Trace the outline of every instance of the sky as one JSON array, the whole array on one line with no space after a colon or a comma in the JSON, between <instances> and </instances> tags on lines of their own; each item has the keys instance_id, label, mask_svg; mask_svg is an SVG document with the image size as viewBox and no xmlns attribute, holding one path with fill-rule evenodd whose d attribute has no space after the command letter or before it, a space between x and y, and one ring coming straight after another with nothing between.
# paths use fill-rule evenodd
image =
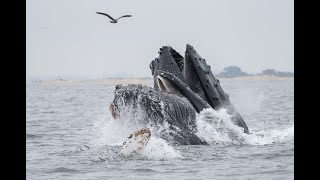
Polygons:
<instances>
[{"instance_id":1,"label":"sky","mask_svg":"<svg viewBox=\"0 0 320 180\"><path fill-rule=\"evenodd\" d=\"M151 77L149 66L150 62L158 56L158 51L162 46L169 45L183 55L187 44L191 44L210 66L214 73L221 71L228 66L235 65L240 67L244 72L253 73L258 73L265 69L273 68L279 71L285 71L294 72L294 0L163 0L159 1L151 0L26 0L26 79L57 78L74 79L102 78L116 76L145 77ZM132 17L120 19L117 24L111 24L107 17L95 13L98 12L105 12L116 18L129 13Z\"/></svg>"}]
</instances>

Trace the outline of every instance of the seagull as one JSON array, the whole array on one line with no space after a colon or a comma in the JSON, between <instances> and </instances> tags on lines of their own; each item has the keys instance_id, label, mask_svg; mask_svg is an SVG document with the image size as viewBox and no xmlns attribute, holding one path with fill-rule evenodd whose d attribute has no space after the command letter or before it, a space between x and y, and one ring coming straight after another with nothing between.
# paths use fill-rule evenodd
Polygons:
<instances>
[{"instance_id":1,"label":"seagull","mask_svg":"<svg viewBox=\"0 0 320 180\"><path fill-rule=\"evenodd\" d=\"M104 15L110 18L112 21L109 22L113 23L117 23L120 18L126 17L130 17L133 15L124 15L116 19L115 19L109 15L105 13L99 12L95 12L98 14Z\"/></svg>"}]
</instances>

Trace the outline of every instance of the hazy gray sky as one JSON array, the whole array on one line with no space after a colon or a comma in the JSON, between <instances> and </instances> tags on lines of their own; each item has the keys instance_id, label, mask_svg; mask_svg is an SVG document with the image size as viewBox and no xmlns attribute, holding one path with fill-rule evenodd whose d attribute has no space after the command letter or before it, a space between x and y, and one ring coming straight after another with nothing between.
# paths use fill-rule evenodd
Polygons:
<instances>
[{"instance_id":1,"label":"hazy gray sky","mask_svg":"<svg viewBox=\"0 0 320 180\"><path fill-rule=\"evenodd\" d=\"M238 65L244 71L251 73L257 73L266 68L274 68L281 71L293 71L294 65L294 9L293 0L191 0L66 0L27 0L26 19L26 35L27 39L26 56L26 70L27 80L34 77L95 78L100 78L104 76L117 75L122 72L135 76L151 76L149 65L150 61L158 56L158 49L164 45L170 45L184 56L186 43L193 45L197 51L215 71L220 71L225 67L231 65ZM131 13L133 17L120 19L119 23L112 25L106 17L96 14L96 11L105 12L115 17Z\"/></svg>"}]
</instances>

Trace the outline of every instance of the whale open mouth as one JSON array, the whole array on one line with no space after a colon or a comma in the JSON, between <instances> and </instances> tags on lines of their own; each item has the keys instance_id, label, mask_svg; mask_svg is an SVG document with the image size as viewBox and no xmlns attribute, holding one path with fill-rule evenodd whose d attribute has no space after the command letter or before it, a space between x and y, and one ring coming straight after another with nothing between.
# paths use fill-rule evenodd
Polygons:
<instances>
[{"instance_id":1,"label":"whale open mouth","mask_svg":"<svg viewBox=\"0 0 320 180\"><path fill-rule=\"evenodd\" d=\"M164 46L160 49L158 57L151 61L149 65L153 78L154 86L152 90L142 91L149 88L127 85L122 92L121 90L121 86L116 86L115 99L109 109L111 112L114 119L118 118L124 110L120 107L127 105L133 104L133 108L138 107L135 105L141 103L146 110L154 111L154 109L147 109L150 107L150 103L157 99L152 98L154 97L161 97L162 95L173 99L166 104L175 104L177 100L189 103L193 106L193 110L199 113L204 109L211 108L218 110L222 108L226 109L228 113L232 115L231 120L237 125L244 128L245 133L250 133L245 123L240 114L231 103L228 96L222 88L218 79L213 74L209 65L207 64L205 59L201 57L191 45L187 44L184 58L170 46ZM148 95L146 96L139 96L140 91ZM152 118L156 112L150 115ZM175 97L176 94L179 97Z\"/></svg>"},{"instance_id":2,"label":"whale open mouth","mask_svg":"<svg viewBox=\"0 0 320 180\"><path fill-rule=\"evenodd\" d=\"M170 46L163 46L159 52L159 57L154 60L150 63L150 67L152 74L154 77L154 88L161 92L171 93L180 96L187 98L195 108L197 112L200 112L202 109L210 107L207 102L196 93L193 92L186 80L183 74L185 67L185 61L183 56L182 56ZM198 73L193 71L192 73Z\"/></svg>"}]
</instances>

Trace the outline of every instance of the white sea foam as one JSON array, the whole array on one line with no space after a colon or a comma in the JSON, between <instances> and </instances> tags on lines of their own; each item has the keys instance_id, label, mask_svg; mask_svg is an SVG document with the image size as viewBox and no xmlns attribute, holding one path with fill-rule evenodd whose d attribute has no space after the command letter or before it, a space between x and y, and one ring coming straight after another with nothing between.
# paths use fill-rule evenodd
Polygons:
<instances>
[{"instance_id":1,"label":"white sea foam","mask_svg":"<svg viewBox=\"0 0 320 180\"><path fill-rule=\"evenodd\" d=\"M155 159L159 160L166 159L171 159L180 158L182 157L179 151L176 150L171 146L164 140L163 139L152 136L151 136L148 143L145 147L141 154L143 156L145 156L151 159Z\"/></svg>"},{"instance_id":2,"label":"white sea foam","mask_svg":"<svg viewBox=\"0 0 320 180\"><path fill-rule=\"evenodd\" d=\"M260 145L276 143L284 143L293 141L294 135L294 127L293 125L289 127L280 129L272 129L254 130L250 129L250 134L244 133L242 128L233 124L231 120L231 116L227 113L225 109L222 109L218 111L211 109L205 109L197 115L197 120L196 120L198 132L197 133L198 136L206 141L210 144L221 144L228 145L241 144Z\"/></svg>"},{"instance_id":3,"label":"white sea foam","mask_svg":"<svg viewBox=\"0 0 320 180\"><path fill-rule=\"evenodd\" d=\"M265 129L261 130L253 131L251 135L247 136L247 140L248 144L256 145L273 144L293 142L294 138L294 125L288 127L279 129Z\"/></svg>"},{"instance_id":4,"label":"white sea foam","mask_svg":"<svg viewBox=\"0 0 320 180\"><path fill-rule=\"evenodd\" d=\"M198 114L197 115L197 120L196 120L198 132L197 133L198 136L207 142L211 144L244 144L245 142L243 130L244 129L240 127L235 125L231 122L231 116L227 113L225 109L222 109L218 111L212 110L214 109L205 109Z\"/></svg>"}]
</instances>

